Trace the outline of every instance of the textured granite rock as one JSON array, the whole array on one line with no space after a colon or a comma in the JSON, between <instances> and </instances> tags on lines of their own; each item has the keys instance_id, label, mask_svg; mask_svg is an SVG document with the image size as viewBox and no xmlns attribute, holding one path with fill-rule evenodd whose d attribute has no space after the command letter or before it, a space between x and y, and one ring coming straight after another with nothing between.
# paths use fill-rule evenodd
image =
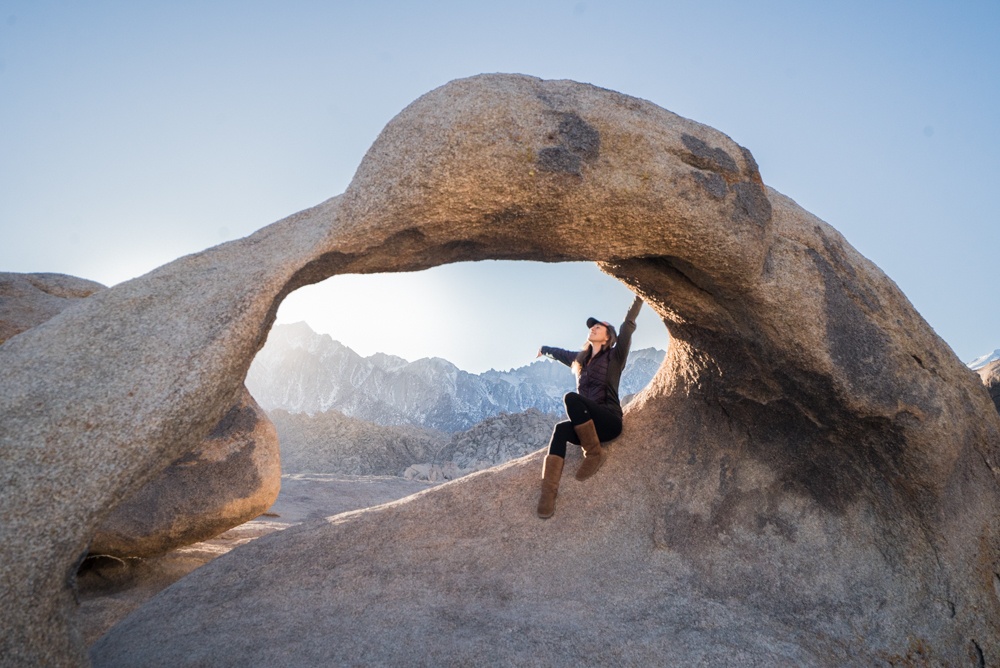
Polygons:
<instances>
[{"instance_id":1,"label":"textured granite rock","mask_svg":"<svg viewBox=\"0 0 1000 668\"><path fill-rule=\"evenodd\" d=\"M204 441L191 451L174 461L155 478L113 509L97 531L89 550L91 554L119 557L149 557L161 555L173 549L209 539L258 516L271 507L280 492L281 474L278 437L274 424L245 389L240 401L229 410Z\"/></svg>"},{"instance_id":2,"label":"textured granite rock","mask_svg":"<svg viewBox=\"0 0 1000 668\"><path fill-rule=\"evenodd\" d=\"M245 389L239 403L230 410L205 441L165 469L163 474L118 505L98 531L91 546L92 553L120 557L146 557L162 554L171 549L210 538L259 515L273 503L280 487L279 447L276 431L267 416ZM49 273L30 274L0 273L0 343L14 335L43 323L73 304L106 288L99 283L71 276Z\"/></svg>"},{"instance_id":3,"label":"textured granite rock","mask_svg":"<svg viewBox=\"0 0 1000 668\"><path fill-rule=\"evenodd\" d=\"M67 275L51 273L0 273L0 344L19 333L43 323L74 303L106 288L100 283Z\"/></svg>"},{"instance_id":4,"label":"textured granite rock","mask_svg":"<svg viewBox=\"0 0 1000 668\"><path fill-rule=\"evenodd\" d=\"M592 260L644 297L671 330L671 348L657 377L628 407L625 430L598 476L581 483L566 475L553 520L535 517L541 453L390 504L288 529L233 551L161 593L95 644L91 656L97 665L380 664L581 664L888 665L912 662L992 665L1000 656L1000 601L997 594L1000 418L979 380L932 331L894 284L830 227L762 183L751 154L721 133L640 100L587 85L512 75L486 75L450 83L416 100L384 129L344 194L238 240L179 260L100 294L0 347L0 460L3 561L2 655L38 664L86 660L74 631L71 583L75 560L110 506L179 456L185 444L205 436L231 405L286 293L338 273L416 270L457 260Z\"/></svg>"}]
</instances>

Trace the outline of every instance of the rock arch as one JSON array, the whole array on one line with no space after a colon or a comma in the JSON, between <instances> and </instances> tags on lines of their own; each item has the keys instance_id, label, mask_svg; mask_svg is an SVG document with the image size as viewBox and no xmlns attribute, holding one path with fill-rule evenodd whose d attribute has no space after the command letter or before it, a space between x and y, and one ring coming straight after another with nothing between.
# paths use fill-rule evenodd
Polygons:
<instances>
[{"instance_id":1,"label":"rock arch","mask_svg":"<svg viewBox=\"0 0 1000 668\"><path fill-rule=\"evenodd\" d=\"M627 427L600 479L564 487L555 519L543 523L532 516L538 462L530 457L386 507L356 513L262 539L179 583L116 628L95 647L96 662L177 663L193 650L234 663L290 650L304 662L401 660L408 643L420 641L426 663L596 661L686 663L729 657L764 664L826 665L921 659L954 663L999 657L997 471L1000 419L983 387L924 322L894 284L827 225L763 184L751 154L721 133L640 100L587 85L512 75L484 75L450 83L416 100L383 130L345 193L238 240L184 258L94 297L0 346L0 474L3 478L3 656L42 664L85 660L73 632L73 564L108 507L207 434L235 398L283 297L296 288L341 273L415 270L465 259L591 260L644 296L669 327L672 345L660 373L627 416ZM185 635L211 620L211 637Z\"/></svg>"}]
</instances>

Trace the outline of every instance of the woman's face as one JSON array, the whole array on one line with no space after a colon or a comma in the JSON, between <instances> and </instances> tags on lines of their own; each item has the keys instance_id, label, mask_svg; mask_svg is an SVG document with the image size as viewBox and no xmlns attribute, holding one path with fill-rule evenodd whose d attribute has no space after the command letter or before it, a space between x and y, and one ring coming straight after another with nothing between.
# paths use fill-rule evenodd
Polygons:
<instances>
[{"instance_id":1,"label":"woman's face","mask_svg":"<svg viewBox=\"0 0 1000 668\"><path fill-rule=\"evenodd\" d=\"M608 342L609 338L606 326L601 323L596 323L590 328L588 341L595 344L604 344Z\"/></svg>"}]
</instances>

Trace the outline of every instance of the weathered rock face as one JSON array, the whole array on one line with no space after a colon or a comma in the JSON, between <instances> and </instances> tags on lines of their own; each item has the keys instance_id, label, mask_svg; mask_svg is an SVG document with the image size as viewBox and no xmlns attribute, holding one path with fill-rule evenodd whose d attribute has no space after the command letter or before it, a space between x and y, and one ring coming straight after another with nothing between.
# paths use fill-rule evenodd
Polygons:
<instances>
[{"instance_id":1,"label":"weathered rock face","mask_svg":"<svg viewBox=\"0 0 1000 668\"><path fill-rule=\"evenodd\" d=\"M67 275L51 273L0 273L0 344L17 334L45 322L78 300L87 297L106 288L100 283Z\"/></svg>"},{"instance_id":2,"label":"weathered rock face","mask_svg":"<svg viewBox=\"0 0 1000 668\"><path fill-rule=\"evenodd\" d=\"M90 546L90 553L120 557L149 557L161 555L173 549L208 539L260 515L273 504L280 490L281 476L278 436L274 425L245 389L239 403L231 408L204 441L192 451L171 463L162 473L116 507L100 526Z\"/></svg>"},{"instance_id":3,"label":"weathered rock face","mask_svg":"<svg viewBox=\"0 0 1000 668\"><path fill-rule=\"evenodd\" d=\"M266 414L245 389L239 403L233 406L204 442L165 469L162 475L117 506L96 534L90 549L93 553L121 557L147 557L162 554L174 548L207 539L257 516L273 504L280 488L279 444L275 430ZM98 283L75 277L53 273L30 274L1 273L0 278L0 342L49 320L69 306L106 288Z\"/></svg>"},{"instance_id":4,"label":"weathered rock face","mask_svg":"<svg viewBox=\"0 0 1000 668\"><path fill-rule=\"evenodd\" d=\"M1000 411L1000 360L996 360L977 371L988 391L998 411Z\"/></svg>"},{"instance_id":5,"label":"weathered rock face","mask_svg":"<svg viewBox=\"0 0 1000 668\"><path fill-rule=\"evenodd\" d=\"M181 454L184 444L205 436L234 402L282 298L293 288L339 273L413 270L453 261L479 259L590 260L640 293L671 329L671 348L655 380L628 408L626 427L599 476L582 483L566 475L553 520L535 518L540 453L392 504L273 534L220 559L167 590L103 637L91 653L97 665L215 663L392 664L412 659L415 646L427 664L610 663L786 665L996 664L1000 655L998 476L1000 419L983 387L924 322L894 284L828 226L762 183L751 154L720 133L635 98L571 82L494 74L453 82L418 99L385 127L345 194L238 240L180 260L101 294L0 347L0 441L3 656L29 664L85 660L73 632L71 581L74 561L109 507Z\"/></svg>"}]
</instances>

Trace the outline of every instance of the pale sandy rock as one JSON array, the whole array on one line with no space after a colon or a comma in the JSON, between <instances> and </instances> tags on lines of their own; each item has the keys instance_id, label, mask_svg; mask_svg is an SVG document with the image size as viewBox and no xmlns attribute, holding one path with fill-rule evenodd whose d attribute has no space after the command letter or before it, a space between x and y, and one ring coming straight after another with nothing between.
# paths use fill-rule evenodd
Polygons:
<instances>
[{"instance_id":1,"label":"pale sandy rock","mask_svg":"<svg viewBox=\"0 0 1000 668\"><path fill-rule=\"evenodd\" d=\"M182 577L234 548L267 534L310 519L390 502L428 488L428 483L408 482L397 477L381 476L347 476L332 474L284 474L279 498L264 516L236 527L206 541L175 549L159 557L116 559L92 556L85 561L78 578L81 630L86 644L92 644L115 624L157 593Z\"/></svg>"},{"instance_id":2,"label":"pale sandy rock","mask_svg":"<svg viewBox=\"0 0 1000 668\"><path fill-rule=\"evenodd\" d=\"M281 474L278 437L274 426L266 414L245 389L239 403L232 407L204 441L194 449L172 463L155 478L116 507L101 524L89 548L90 554L120 557L149 557L161 555L173 549L209 539L262 514L273 504L280 490Z\"/></svg>"},{"instance_id":3,"label":"pale sandy rock","mask_svg":"<svg viewBox=\"0 0 1000 668\"><path fill-rule=\"evenodd\" d=\"M986 387L998 411L1000 411L1000 360L996 360L976 371Z\"/></svg>"},{"instance_id":4,"label":"pale sandy rock","mask_svg":"<svg viewBox=\"0 0 1000 668\"><path fill-rule=\"evenodd\" d=\"M0 273L0 344L17 334L45 322L77 301L107 288L99 283L85 279L54 273Z\"/></svg>"},{"instance_id":5,"label":"pale sandy rock","mask_svg":"<svg viewBox=\"0 0 1000 668\"><path fill-rule=\"evenodd\" d=\"M999 417L981 383L923 321L895 285L830 227L762 183L751 154L723 134L632 97L586 85L511 75L487 75L449 83L414 102L382 131L345 194L239 240L182 259L98 295L0 346L0 485L3 647L9 662L60 664L86 660L73 622L72 581L75 560L109 508L205 436L234 403L281 300L291 289L340 273L414 270L458 260L592 260L643 296L670 329L671 348L654 382L629 405L625 428L600 474L584 483L565 475L554 519L535 517L541 453L454 481L396 503L313 522L259 539L192 573L131 615L94 646L91 656L97 665L581 665L789 665L996 664L1000 655L1000 603L994 583L1000 558Z\"/></svg>"}]
</instances>

